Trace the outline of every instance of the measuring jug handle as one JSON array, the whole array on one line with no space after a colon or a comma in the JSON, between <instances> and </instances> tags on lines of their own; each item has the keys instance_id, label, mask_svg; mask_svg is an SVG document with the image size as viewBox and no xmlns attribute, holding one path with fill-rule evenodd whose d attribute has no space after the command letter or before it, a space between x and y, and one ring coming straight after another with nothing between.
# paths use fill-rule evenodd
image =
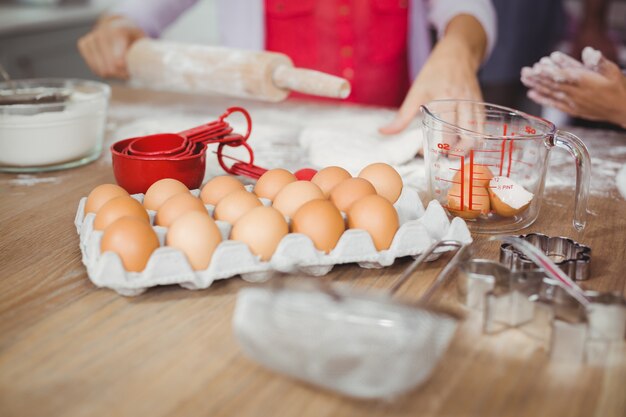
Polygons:
<instances>
[{"instance_id":1,"label":"measuring jug handle","mask_svg":"<svg viewBox=\"0 0 626 417\"><path fill-rule=\"evenodd\" d=\"M587 209L591 171L591 162L588 150L582 140L573 134L566 131L559 130L554 134L553 144L554 146L565 149L574 157L576 164L576 183L575 206L573 225L576 230L580 231L584 229L587 219Z\"/></svg>"}]
</instances>

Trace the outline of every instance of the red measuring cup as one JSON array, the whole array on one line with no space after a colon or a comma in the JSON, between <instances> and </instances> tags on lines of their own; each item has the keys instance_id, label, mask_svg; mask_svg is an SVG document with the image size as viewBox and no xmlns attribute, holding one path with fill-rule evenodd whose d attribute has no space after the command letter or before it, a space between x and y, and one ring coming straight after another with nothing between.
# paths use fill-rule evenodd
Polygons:
<instances>
[{"instance_id":1,"label":"red measuring cup","mask_svg":"<svg viewBox=\"0 0 626 417\"><path fill-rule=\"evenodd\" d=\"M192 148L192 144L186 137L179 134L156 134L133 139L125 150L127 154L140 157L176 157L189 155Z\"/></svg>"},{"instance_id":2,"label":"red measuring cup","mask_svg":"<svg viewBox=\"0 0 626 417\"><path fill-rule=\"evenodd\" d=\"M111 147L113 171L118 184L132 194L139 193L145 193L152 184L160 179L169 178L177 179L186 185L189 189L199 188L203 179L206 166L206 145L201 142L195 143L193 153L185 157L176 158L133 156L123 152L135 138L118 141Z\"/></svg>"}]
</instances>

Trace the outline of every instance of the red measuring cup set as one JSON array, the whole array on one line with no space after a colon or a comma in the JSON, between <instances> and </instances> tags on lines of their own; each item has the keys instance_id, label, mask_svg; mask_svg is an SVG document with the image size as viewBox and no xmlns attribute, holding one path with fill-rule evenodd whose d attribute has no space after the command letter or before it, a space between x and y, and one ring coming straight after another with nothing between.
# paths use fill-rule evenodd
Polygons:
<instances>
[{"instance_id":1,"label":"red measuring cup set","mask_svg":"<svg viewBox=\"0 0 626 417\"><path fill-rule=\"evenodd\" d=\"M253 150L247 142L251 132L252 124L251 117L245 109L238 107L228 108L217 120L177 133L164 133L126 139L115 143L111 147L113 170L117 183L131 193L144 193L155 182L164 178L173 178L182 182L190 189L199 188L203 181L206 165L206 152L208 144L219 144L216 152L219 164L228 174L245 176L257 179L267 170L255 165ZM237 134L226 120L233 113L240 113L246 118L247 128L245 135ZM223 153L225 147L242 147L247 150L249 157L247 162L228 156ZM235 160L233 164L229 166L224 159Z\"/></svg>"}]
</instances>

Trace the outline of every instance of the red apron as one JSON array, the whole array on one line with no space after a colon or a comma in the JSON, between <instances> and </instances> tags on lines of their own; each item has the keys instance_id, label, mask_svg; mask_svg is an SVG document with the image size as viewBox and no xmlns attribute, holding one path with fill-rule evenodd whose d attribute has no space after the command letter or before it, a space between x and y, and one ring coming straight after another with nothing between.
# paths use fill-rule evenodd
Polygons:
<instances>
[{"instance_id":1,"label":"red apron","mask_svg":"<svg viewBox=\"0 0 626 417\"><path fill-rule=\"evenodd\" d=\"M266 50L281 52L291 57L296 66L321 71L346 78L352 83L352 92L347 100L352 102L395 107L401 104L410 86L407 56L408 0L265 0L266 12Z\"/></svg>"}]
</instances>

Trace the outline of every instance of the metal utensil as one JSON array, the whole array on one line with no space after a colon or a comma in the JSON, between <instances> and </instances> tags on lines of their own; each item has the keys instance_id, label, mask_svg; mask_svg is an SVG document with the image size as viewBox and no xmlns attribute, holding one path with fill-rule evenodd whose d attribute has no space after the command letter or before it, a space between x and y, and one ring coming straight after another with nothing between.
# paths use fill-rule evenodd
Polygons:
<instances>
[{"instance_id":1,"label":"metal utensil","mask_svg":"<svg viewBox=\"0 0 626 417\"><path fill-rule=\"evenodd\" d=\"M67 101L73 93L69 90L64 88L51 88L47 87L33 88L20 88L11 78L5 69L0 64L0 74L9 86L9 90L0 90L0 105L31 104L44 104L63 103Z\"/></svg>"},{"instance_id":2,"label":"metal utensil","mask_svg":"<svg viewBox=\"0 0 626 417\"><path fill-rule=\"evenodd\" d=\"M13 81L4 67L0 63L0 74L5 81L9 85L9 90L0 90L0 105L22 105L43 104L62 103L68 100L71 95L71 90L65 89L44 87L36 88L19 88L17 84Z\"/></svg>"},{"instance_id":3,"label":"metal utensil","mask_svg":"<svg viewBox=\"0 0 626 417\"><path fill-rule=\"evenodd\" d=\"M620 293L602 293L582 290L538 247L519 237L499 238L522 256L536 264L540 268L527 268L512 272L504 265L489 261L473 259L463 263L460 268L463 273L459 280L459 294L467 307L484 311L483 330L487 335L514 328L542 342L553 359L570 363L583 362L588 364L605 365L608 350L612 343L622 343L626 332L626 300Z\"/></svg>"},{"instance_id":4,"label":"metal utensil","mask_svg":"<svg viewBox=\"0 0 626 417\"><path fill-rule=\"evenodd\" d=\"M566 274L544 253L535 246L525 240L515 236L506 236L497 238L505 243L509 244L523 253L529 259L544 270L544 273L551 278L569 294L581 303L585 307L589 305L589 301L585 295L583 290Z\"/></svg>"},{"instance_id":5,"label":"metal utensil","mask_svg":"<svg viewBox=\"0 0 626 417\"><path fill-rule=\"evenodd\" d=\"M577 281L585 280L589 278L590 274L591 248L566 237L556 237L548 236L538 233L532 233L518 236L538 248L552 260L562 270L571 278ZM503 243L500 248L500 262L508 267L513 271L539 268L522 253L507 243Z\"/></svg>"},{"instance_id":6,"label":"metal utensil","mask_svg":"<svg viewBox=\"0 0 626 417\"><path fill-rule=\"evenodd\" d=\"M390 291L367 294L336 285L322 284L317 280L301 280L295 284L276 282L268 286L242 289L239 293L233 320L234 331L243 351L247 356L270 369L346 395L361 398L389 398L408 391L428 378L449 344L456 329L458 317L433 306L430 302L431 298L465 254L467 247L456 241L442 241L433 245L409 266ZM442 247L457 248L456 254L417 303L407 303L392 299L392 295L435 250Z\"/></svg>"}]
</instances>

